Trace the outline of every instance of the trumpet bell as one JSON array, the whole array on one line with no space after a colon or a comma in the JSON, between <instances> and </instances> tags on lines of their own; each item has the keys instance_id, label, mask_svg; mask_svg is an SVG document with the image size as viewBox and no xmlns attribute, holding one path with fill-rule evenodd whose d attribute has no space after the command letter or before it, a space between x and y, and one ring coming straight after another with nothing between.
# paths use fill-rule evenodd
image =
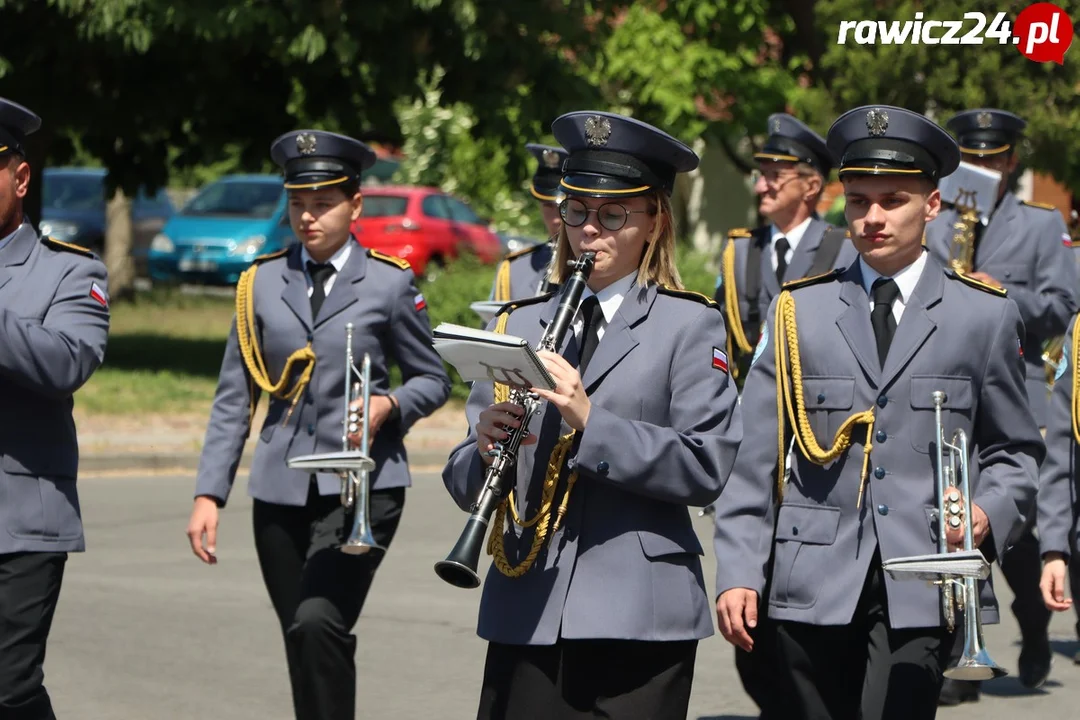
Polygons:
<instances>
[{"instance_id":1,"label":"trumpet bell","mask_svg":"<svg viewBox=\"0 0 1080 720\"><path fill-rule=\"evenodd\" d=\"M995 664L984 648L975 655L961 658L956 666L948 668L943 673L946 678L961 681L979 681L990 680L1002 677L1008 674L1006 670Z\"/></svg>"},{"instance_id":2,"label":"trumpet bell","mask_svg":"<svg viewBox=\"0 0 1080 720\"><path fill-rule=\"evenodd\" d=\"M359 451L346 450L342 451L298 456L287 460L287 466L291 469L307 470L313 472L345 474L352 472L369 472L375 469L375 463L371 458Z\"/></svg>"},{"instance_id":3,"label":"trumpet bell","mask_svg":"<svg viewBox=\"0 0 1080 720\"><path fill-rule=\"evenodd\" d=\"M350 537L340 548L343 553L351 555L362 555L370 553L386 553L386 548L378 544L370 532L358 537Z\"/></svg>"}]
</instances>

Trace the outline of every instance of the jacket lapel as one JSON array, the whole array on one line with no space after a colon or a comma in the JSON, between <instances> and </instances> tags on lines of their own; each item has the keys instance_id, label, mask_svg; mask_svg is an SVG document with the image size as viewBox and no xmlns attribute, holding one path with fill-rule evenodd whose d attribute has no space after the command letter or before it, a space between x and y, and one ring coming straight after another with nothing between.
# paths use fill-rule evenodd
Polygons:
<instances>
[{"instance_id":1,"label":"jacket lapel","mask_svg":"<svg viewBox=\"0 0 1080 720\"><path fill-rule=\"evenodd\" d=\"M289 254L285 266L282 271L282 278L284 285L281 297L286 306L290 308L304 327L309 331L313 328L310 299L307 293L307 284L301 263L301 247L298 243Z\"/></svg>"},{"instance_id":2,"label":"jacket lapel","mask_svg":"<svg viewBox=\"0 0 1080 720\"><path fill-rule=\"evenodd\" d=\"M583 384L588 391L632 350L639 342L632 329L646 317L657 294L657 288L653 283L643 288L634 284L612 319L608 324L603 336L595 351L583 378Z\"/></svg>"},{"instance_id":3,"label":"jacket lapel","mask_svg":"<svg viewBox=\"0 0 1080 720\"><path fill-rule=\"evenodd\" d=\"M23 265L28 259L34 247L40 241L37 234L29 223L23 223L0 249L0 266L6 268ZM11 280L12 276L10 272L0 271L0 289Z\"/></svg>"},{"instance_id":4,"label":"jacket lapel","mask_svg":"<svg viewBox=\"0 0 1080 720\"><path fill-rule=\"evenodd\" d=\"M316 329L339 313L358 301L358 291L352 286L361 281L366 274L367 265L369 261L366 250L358 244L354 244L344 266L339 272L329 293L324 301L314 324ZM348 242L354 242L351 237Z\"/></svg>"},{"instance_id":5,"label":"jacket lapel","mask_svg":"<svg viewBox=\"0 0 1080 720\"><path fill-rule=\"evenodd\" d=\"M927 257L923 272L906 306L893 338L885 364L880 387L885 388L895 379L936 328L936 324L930 316L928 310L941 301L945 277L942 267L931 257Z\"/></svg>"},{"instance_id":6,"label":"jacket lapel","mask_svg":"<svg viewBox=\"0 0 1080 720\"><path fill-rule=\"evenodd\" d=\"M1011 238L1018 235L1018 229L1014 224L1018 216L1017 210L1019 202L1012 193L1006 193L1000 204L992 215L989 224L983 231L976 250L976 260L974 264L976 268L983 267L996 256L1008 250Z\"/></svg>"},{"instance_id":7,"label":"jacket lapel","mask_svg":"<svg viewBox=\"0 0 1080 720\"><path fill-rule=\"evenodd\" d=\"M784 275L784 282L805 277L809 272L827 226L823 221L817 218L812 218L793 255L791 264L787 268Z\"/></svg>"},{"instance_id":8,"label":"jacket lapel","mask_svg":"<svg viewBox=\"0 0 1080 720\"><path fill-rule=\"evenodd\" d=\"M877 355L876 340L870 320L870 304L869 297L864 289L860 263L854 262L845 272L840 280L841 286L840 298L847 306L836 320L837 326L859 364L874 386L879 388L880 365Z\"/></svg>"},{"instance_id":9,"label":"jacket lapel","mask_svg":"<svg viewBox=\"0 0 1080 720\"><path fill-rule=\"evenodd\" d=\"M759 269L762 285L765 290L766 297L771 299L780 293L781 288L772 265L772 258L774 251L772 244L772 224L754 230L756 235L754 239L760 246L760 260Z\"/></svg>"}]
</instances>

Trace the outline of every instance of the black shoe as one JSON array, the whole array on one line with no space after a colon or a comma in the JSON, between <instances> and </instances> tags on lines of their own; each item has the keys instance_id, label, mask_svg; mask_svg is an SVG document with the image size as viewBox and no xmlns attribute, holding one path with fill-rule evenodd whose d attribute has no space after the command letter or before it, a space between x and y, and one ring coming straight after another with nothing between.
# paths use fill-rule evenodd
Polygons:
<instances>
[{"instance_id":1,"label":"black shoe","mask_svg":"<svg viewBox=\"0 0 1080 720\"><path fill-rule=\"evenodd\" d=\"M1023 644L1018 663L1018 674L1020 683L1027 689L1036 689L1042 686L1047 679L1051 668L1052 658L1052 652L1047 638L1043 638L1038 641L1030 641Z\"/></svg>"},{"instance_id":2,"label":"black shoe","mask_svg":"<svg viewBox=\"0 0 1080 720\"><path fill-rule=\"evenodd\" d=\"M938 702L939 706L954 706L966 702L978 702L980 695L980 682L954 680L946 678L943 683Z\"/></svg>"}]
</instances>

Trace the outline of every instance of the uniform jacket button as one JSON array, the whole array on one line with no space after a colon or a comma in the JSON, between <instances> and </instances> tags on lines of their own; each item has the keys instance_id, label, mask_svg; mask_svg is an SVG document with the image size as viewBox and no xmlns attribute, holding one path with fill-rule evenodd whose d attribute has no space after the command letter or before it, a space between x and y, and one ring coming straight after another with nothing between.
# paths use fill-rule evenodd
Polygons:
<instances>
[{"instance_id":1,"label":"uniform jacket button","mask_svg":"<svg viewBox=\"0 0 1080 720\"><path fill-rule=\"evenodd\" d=\"M601 475L607 475L609 470L609 464L605 461L600 461L596 467L596 471Z\"/></svg>"},{"instance_id":2,"label":"uniform jacket button","mask_svg":"<svg viewBox=\"0 0 1080 720\"><path fill-rule=\"evenodd\" d=\"M874 469L874 474L877 479L883 479L886 474L885 468L879 466Z\"/></svg>"},{"instance_id":3,"label":"uniform jacket button","mask_svg":"<svg viewBox=\"0 0 1080 720\"><path fill-rule=\"evenodd\" d=\"M888 402L888 398L883 394L877 398L877 402L878 406L882 408L886 407Z\"/></svg>"},{"instance_id":4,"label":"uniform jacket button","mask_svg":"<svg viewBox=\"0 0 1080 720\"><path fill-rule=\"evenodd\" d=\"M310 331L307 335L307 341L309 342L313 341L313 333L310 333Z\"/></svg>"},{"instance_id":5,"label":"uniform jacket button","mask_svg":"<svg viewBox=\"0 0 1080 720\"><path fill-rule=\"evenodd\" d=\"M883 443L887 440L887 435L884 430L879 430L876 434L876 441L879 443Z\"/></svg>"},{"instance_id":6,"label":"uniform jacket button","mask_svg":"<svg viewBox=\"0 0 1080 720\"><path fill-rule=\"evenodd\" d=\"M888 505L880 504L877 509L879 514L883 516L887 515L889 511Z\"/></svg>"},{"instance_id":7,"label":"uniform jacket button","mask_svg":"<svg viewBox=\"0 0 1080 720\"><path fill-rule=\"evenodd\" d=\"M307 426L307 431L309 435L314 435L315 431L315 427L312 423Z\"/></svg>"},{"instance_id":8,"label":"uniform jacket button","mask_svg":"<svg viewBox=\"0 0 1080 720\"><path fill-rule=\"evenodd\" d=\"M822 403L820 402L824 402L826 398L825 394L821 393L820 392L817 396L817 402Z\"/></svg>"}]
</instances>

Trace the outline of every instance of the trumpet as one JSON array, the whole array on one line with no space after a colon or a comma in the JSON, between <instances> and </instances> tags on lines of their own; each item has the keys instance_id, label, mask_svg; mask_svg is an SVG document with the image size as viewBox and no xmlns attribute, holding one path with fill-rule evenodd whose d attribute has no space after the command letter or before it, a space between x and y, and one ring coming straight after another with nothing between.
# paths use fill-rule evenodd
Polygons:
<instances>
[{"instance_id":1,"label":"trumpet","mask_svg":"<svg viewBox=\"0 0 1080 720\"><path fill-rule=\"evenodd\" d=\"M355 366L352 348L353 324L348 322L346 331L345 383L342 452L307 455L292 458L287 461L288 468L339 474L341 478L341 503L348 510L353 510L353 520L350 535L340 548L345 554L359 555L374 551L385 552L386 548L379 545L373 536L370 521L370 472L376 467L369 455L370 433L369 423L371 358L365 352L359 371ZM359 428L361 432L361 441L359 450L352 447L348 437ZM357 399L361 399L362 414L359 418L351 407Z\"/></svg>"},{"instance_id":2,"label":"trumpet","mask_svg":"<svg viewBox=\"0 0 1080 720\"><path fill-rule=\"evenodd\" d=\"M446 559L437 562L434 567L438 576L446 582L457 587L469 589L480 586L480 578L477 572L479 558L491 517L509 487L513 485L517 453L521 442L528 434L528 428L531 418L539 413L542 403L537 395L522 389L512 389L509 400L525 410L519 428L507 428L508 438L498 443L488 454L495 459L487 469L482 490L477 500L470 508L471 514L462 533ZM595 253L585 252L575 261L567 262L574 268L570 277L562 286L559 303L553 320L541 338L538 349L555 352L570 329L588 279L592 271ZM492 532L501 532L503 528L496 528Z\"/></svg>"},{"instance_id":3,"label":"trumpet","mask_svg":"<svg viewBox=\"0 0 1080 720\"><path fill-rule=\"evenodd\" d=\"M935 465L938 530L938 551L936 555L892 559L882 565L896 579L917 578L927 580L940 587L942 612L946 625L950 632L956 629L956 612L963 612L964 639L962 656L954 664L944 670L945 677L956 680L981 681L1005 676L1007 672L993 661L985 646L977 581L986 579L990 573L990 567L981 551L974 547L970 516L972 501L969 480L969 450L966 433L960 428L955 431L950 441L946 442L942 419L942 408L948 397L943 391L934 391L931 396L934 405L937 454ZM946 537L946 529L956 529L963 525L963 550L950 553Z\"/></svg>"}]
</instances>

